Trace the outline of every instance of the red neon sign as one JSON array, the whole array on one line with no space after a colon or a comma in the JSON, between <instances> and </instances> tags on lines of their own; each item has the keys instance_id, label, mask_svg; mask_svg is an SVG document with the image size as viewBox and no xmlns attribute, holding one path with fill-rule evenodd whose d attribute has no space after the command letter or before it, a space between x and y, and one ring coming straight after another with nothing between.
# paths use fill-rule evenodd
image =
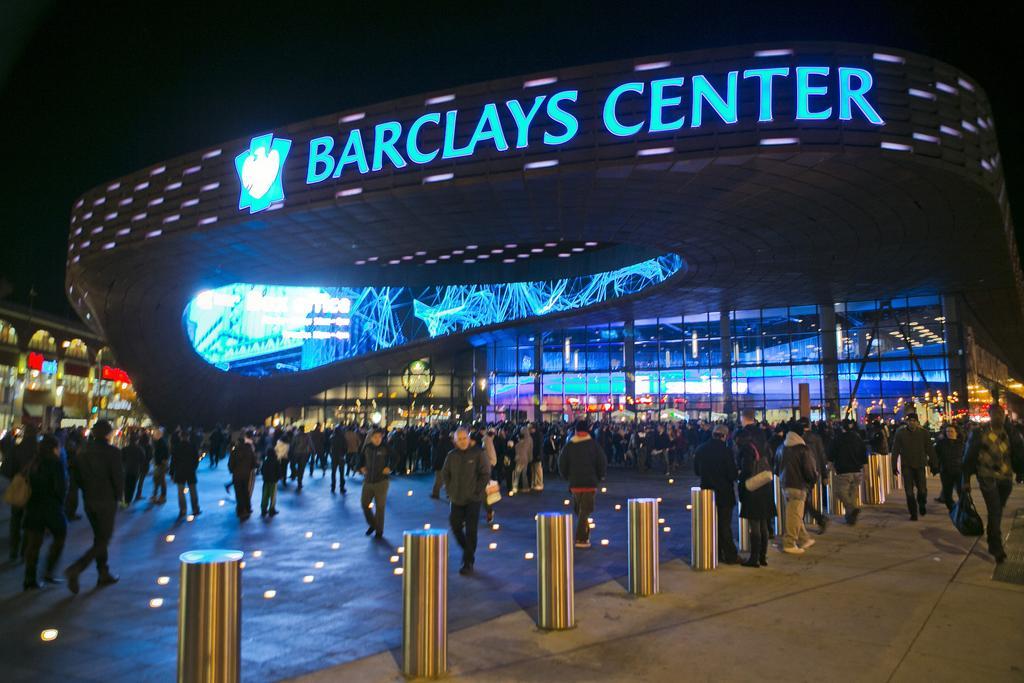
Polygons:
<instances>
[{"instance_id":1,"label":"red neon sign","mask_svg":"<svg viewBox=\"0 0 1024 683\"><path fill-rule=\"evenodd\" d=\"M110 366L104 365L101 370L101 379L117 382L131 385L131 381L127 373L122 369Z\"/></svg>"}]
</instances>

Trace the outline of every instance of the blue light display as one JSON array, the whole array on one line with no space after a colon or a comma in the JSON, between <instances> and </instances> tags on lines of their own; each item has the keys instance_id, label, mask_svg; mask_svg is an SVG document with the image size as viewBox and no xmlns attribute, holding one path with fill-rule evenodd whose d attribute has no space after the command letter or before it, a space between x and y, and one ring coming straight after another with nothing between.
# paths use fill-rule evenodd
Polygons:
<instances>
[{"instance_id":1,"label":"blue light display","mask_svg":"<svg viewBox=\"0 0 1024 683\"><path fill-rule=\"evenodd\" d=\"M206 361L222 370L255 376L307 370L376 351L397 347L415 340L433 338L502 323L579 309L640 292L663 282L682 269L683 261L677 254L668 254L611 271L565 279L495 284L433 286L414 291L407 287L307 287L236 283L200 293L188 303L183 316L187 335L197 353Z\"/></svg>"}]
</instances>

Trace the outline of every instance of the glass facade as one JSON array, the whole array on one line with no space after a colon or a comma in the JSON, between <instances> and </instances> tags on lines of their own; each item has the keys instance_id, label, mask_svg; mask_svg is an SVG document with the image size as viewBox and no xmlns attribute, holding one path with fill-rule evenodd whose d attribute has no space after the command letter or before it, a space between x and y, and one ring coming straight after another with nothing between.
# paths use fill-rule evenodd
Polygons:
<instances>
[{"instance_id":1,"label":"glass facade","mask_svg":"<svg viewBox=\"0 0 1024 683\"><path fill-rule=\"evenodd\" d=\"M606 414L613 418L718 419L750 407L769 420L787 419L799 411L801 385L805 385L812 417L899 413L910 402L937 415L948 409L949 387L945 323L940 296L929 296L878 301L846 302L827 307L813 305L730 311L688 315L618 321L600 325L535 332L509 332L504 340L487 343L487 364L490 380L488 417L519 416L561 419L583 413Z\"/></svg>"}]
</instances>

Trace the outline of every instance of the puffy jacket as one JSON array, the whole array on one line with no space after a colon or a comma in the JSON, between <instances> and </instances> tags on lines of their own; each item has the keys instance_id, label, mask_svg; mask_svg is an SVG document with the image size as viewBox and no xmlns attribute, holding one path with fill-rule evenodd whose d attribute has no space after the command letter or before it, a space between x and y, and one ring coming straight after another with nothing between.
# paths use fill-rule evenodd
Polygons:
<instances>
[{"instance_id":1,"label":"puffy jacket","mask_svg":"<svg viewBox=\"0 0 1024 683\"><path fill-rule=\"evenodd\" d=\"M795 432L787 432L784 442L779 448L777 454L781 483L784 488L801 489L806 489L817 482L819 477L814 462L813 456L803 439Z\"/></svg>"},{"instance_id":2,"label":"puffy jacket","mask_svg":"<svg viewBox=\"0 0 1024 683\"><path fill-rule=\"evenodd\" d=\"M558 467L560 476L568 481L570 489L596 489L599 481L605 477L607 468L607 462L605 454L598 444L588 435L575 434L563 447L558 460Z\"/></svg>"},{"instance_id":3,"label":"puffy jacket","mask_svg":"<svg viewBox=\"0 0 1024 683\"><path fill-rule=\"evenodd\" d=\"M449 451L442 469L442 478L448 497L453 505L465 505L469 503L482 501L486 487L490 479L491 466L484 451L476 445L463 450L456 448Z\"/></svg>"}]
</instances>

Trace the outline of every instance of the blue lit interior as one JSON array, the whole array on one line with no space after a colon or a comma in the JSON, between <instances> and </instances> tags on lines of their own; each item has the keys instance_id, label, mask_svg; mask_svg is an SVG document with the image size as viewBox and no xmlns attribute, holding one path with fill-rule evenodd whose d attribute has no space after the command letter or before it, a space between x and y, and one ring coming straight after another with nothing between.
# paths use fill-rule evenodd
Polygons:
<instances>
[{"instance_id":1,"label":"blue lit interior","mask_svg":"<svg viewBox=\"0 0 1024 683\"><path fill-rule=\"evenodd\" d=\"M306 287L236 283L201 292L187 304L183 319L190 342L203 359L222 370L257 376L307 370L376 351L398 347L411 341L438 337L496 324L580 309L639 292L662 283L683 268L682 258L675 254L668 254L611 271L565 279L477 285L442 285L413 290L407 287Z\"/></svg>"}]
</instances>

